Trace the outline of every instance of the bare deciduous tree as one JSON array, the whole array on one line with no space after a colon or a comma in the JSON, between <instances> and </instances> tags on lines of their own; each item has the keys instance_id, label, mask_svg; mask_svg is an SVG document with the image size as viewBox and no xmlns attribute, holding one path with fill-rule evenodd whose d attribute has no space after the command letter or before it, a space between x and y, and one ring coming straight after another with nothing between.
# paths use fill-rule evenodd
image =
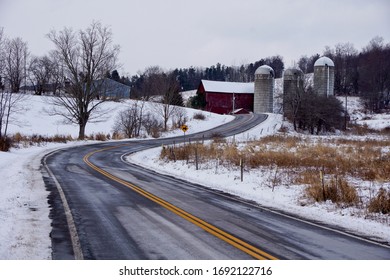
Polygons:
<instances>
[{"instance_id":1,"label":"bare deciduous tree","mask_svg":"<svg viewBox=\"0 0 390 280\"><path fill-rule=\"evenodd\" d=\"M375 37L370 41L368 46L360 53L359 58L361 65L359 68L359 88L361 91L361 96L364 101L364 104L366 108L374 112L380 112L380 110L385 108L390 105L390 44L385 44L385 43L382 37Z\"/></svg>"},{"instance_id":2,"label":"bare deciduous tree","mask_svg":"<svg viewBox=\"0 0 390 280\"><path fill-rule=\"evenodd\" d=\"M3 73L4 63L4 59L3 61L4 55L4 50L3 52L4 44L4 29L2 26L0 29L0 77L1 77Z\"/></svg>"},{"instance_id":3,"label":"bare deciduous tree","mask_svg":"<svg viewBox=\"0 0 390 280\"><path fill-rule=\"evenodd\" d=\"M120 112L117 117L114 128L114 133L122 133L129 138L138 137L139 135L142 123L142 114L144 102L140 102L136 101L136 102L132 103L130 107Z\"/></svg>"},{"instance_id":4,"label":"bare deciduous tree","mask_svg":"<svg viewBox=\"0 0 390 280\"><path fill-rule=\"evenodd\" d=\"M34 86L34 90L36 95L40 95L44 92L48 90L49 84L52 79L54 68L52 62L48 56L41 57L33 57L30 62L29 66L30 80Z\"/></svg>"},{"instance_id":5,"label":"bare deciduous tree","mask_svg":"<svg viewBox=\"0 0 390 280\"><path fill-rule=\"evenodd\" d=\"M175 72L165 73L159 66L154 66L146 69L144 73L141 75L142 81L139 87L135 89L134 94L143 99L144 100L150 100L150 97L154 97L155 102L154 110L157 116L162 118L164 126L164 131L168 131L168 122L176 113L178 109L178 106L183 106L183 100L179 92L181 88Z\"/></svg>"},{"instance_id":6,"label":"bare deciduous tree","mask_svg":"<svg viewBox=\"0 0 390 280\"><path fill-rule=\"evenodd\" d=\"M52 99L55 106L51 113L63 116L67 121L79 125L79 139L85 139L85 129L88 121L97 120L105 113L100 110L100 104L105 101L104 79L107 72L110 72L117 68L117 58L119 51L119 46L113 44L111 30L107 27L102 26L100 22L94 22L85 30L81 30L75 33L72 29L66 28L58 33L53 30L48 34L48 38L54 43L55 47L54 53L67 80L66 93Z\"/></svg>"},{"instance_id":7,"label":"bare deciduous tree","mask_svg":"<svg viewBox=\"0 0 390 280\"><path fill-rule=\"evenodd\" d=\"M155 110L158 115L162 117L164 125L164 131L168 131L168 122L177 112L180 107L177 107L183 105L182 99L179 93L180 85L176 78L172 74L168 75L164 74L157 80L158 84L158 88L159 88L162 95L160 102L160 104L156 104Z\"/></svg>"},{"instance_id":8,"label":"bare deciduous tree","mask_svg":"<svg viewBox=\"0 0 390 280\"><path fill-rule=\"evenodd\" d=\"M19 92L21 83L26 77L26 71L28 55L29 55L27 43L18 37L19 38L5 40L3 56L4 64L4 75L5 79L9 84L11 92Z\"/></svg>"},{"instance_id":9,"label":"bare deciduous tree","mask_svg":"<svg viewBox=\"0 0 390 280\"><path fill-rule=\"evenodd\" d=\"M6 92L2 89L0 89L0 151L7 151L8 149L7 144L8 128L14 116L23 109L20 105L21 101L25 99L27 95Z\"/></svg>"}]
</instances>

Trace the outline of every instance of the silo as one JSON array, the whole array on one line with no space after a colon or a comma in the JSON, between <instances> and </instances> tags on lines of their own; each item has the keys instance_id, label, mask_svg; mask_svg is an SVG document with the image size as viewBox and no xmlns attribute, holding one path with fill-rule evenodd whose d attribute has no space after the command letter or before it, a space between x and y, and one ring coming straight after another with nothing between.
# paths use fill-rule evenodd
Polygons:
<instances>
[{"instance_id":1,"label":"silo","mask_svg":"<svg viewBox=\"0 0 390 280\"><path fill-rule=\"evenodd\" d=\"M293 109L296 104L294 104L294 100L296 100L296 96L300 93L299 92L303 90L304 83L304 79L303 73L300 69L294 68L290 68L286 70L285 70L283 74L283 111L285 116L287 116L291 113Z\"/></svg>"},{"instance_id":2,"label":"silo","mask_svg":"<svg viewBox=\"0 0 390 280\"><path fill-rule=\"evenodd\" d=\"M267 65L263 65L258 68L255 72L254 93L254 113L273 113L273 103L274 81L274 71L271 67Z\"/></svg>"},{"instance_id":3,"label":"silo","mask_svg":"<svg viewBox=\"0 0 390 280\"><path fill-rule=\"evenodd\" d=\"M330 96L334 95L334 65L333 61L329 58L324 56L325 57L321 57L317 60L316 61L314 65L314 92L320 95Z\"/></svg>"}]
</instances>

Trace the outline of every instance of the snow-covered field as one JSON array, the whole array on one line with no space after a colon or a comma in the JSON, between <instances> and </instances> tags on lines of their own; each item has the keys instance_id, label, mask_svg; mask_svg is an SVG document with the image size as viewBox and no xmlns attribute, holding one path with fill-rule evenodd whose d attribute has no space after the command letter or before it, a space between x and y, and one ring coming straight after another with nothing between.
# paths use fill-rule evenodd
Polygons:
<instances>
[{"instance_id":1,"label":"snow-covered field","mask_svg":"<svg viewBox=\"0 0 390 280\"><path fill-rule=\"evenodd\" d=\"M51 259L50 242L50 221L46 190L39 170L41 157L52 150L73 145L82 145L91 142L85 141L76 141L65 144L44 144L38 147L12 149L9 153L0 152L0 259ZM262 205L280 209L297 215L332 224L343 225L352 231L390 242L390 234L389 225L367 220L362 217L351 215L348 209L337 209L331 203L321 204L313 204L302 207L299 202L302 189L298 187L284 187L272 189L267 186L267 182L272 176L272 170L260 170L256 172L245 173L244 182L239 181L239 171L232 172L221 167L210 169L195 170L180 162L168 163L158 160L160 147L133 155L131 160L137 160L139 163L164 173L175 174L185 179L201 183L208 187L221 190L256 201ZM46 136L52 136L57 134L77 137L78 127L61 123L61 118L47 115L44 110L48 108L47 101L44 97L30 96L23 104L24 109L23 114L19 114L10 128L11 133L19 132L25 135L40 134ZM117 113L127 107L131 101L123 103L110 102L103 104L108 111L103 122L88 124L86 134L111 133ZM271 114L266 122L251 130L234 137L234 142L257 139L265 135L273 134L281 127L282 120L280 115ZM207 117L205 121L191 119L196 110L187 109L189 133L206 130L231 120L232 116L226 116L204 113ZM372 120L379 119L379 121L367 123L368 127L383 127L377 123L384 123L384 127L389 126L390 116L371 116ZM179 129L163 136L183 135ZM350 109L358 108L358 102L351 100ZM357 122L369 120L362 120L365 116L356 113ZM226 141L233 141L232 137Z\"/></svg>"}]
</instances>

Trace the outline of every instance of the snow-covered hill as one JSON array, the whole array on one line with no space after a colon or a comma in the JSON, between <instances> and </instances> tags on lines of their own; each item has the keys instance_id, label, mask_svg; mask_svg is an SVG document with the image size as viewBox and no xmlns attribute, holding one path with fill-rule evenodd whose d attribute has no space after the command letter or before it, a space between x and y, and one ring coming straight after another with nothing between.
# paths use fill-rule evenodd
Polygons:
<instances>
[{"instance_id":1,"label":"snow-covered hill","mask_svg":"<svg viewBox=\"0 0 390 280\"><path fill-rule=\"evenodd\" d=\"M21 112L11 120L9 128L9 134L19 133L30 136L33 135L51 136L58 135L70 136L75 139L78 137L78 126L74 124L66 124L61 116L50 116L49 113L51 107L50 102L51 97L27 95L19 105ZM101 104L101 111L106 112L103 117L98 119L98 122L89 122L86 127L86 136L101 133L106 134L112 134L115 121L119 112L131 106L136 101L130 100L125 101L119 102L110 101ZM189 129L188 133L192 133L208 129L214 126L219 125L232 119L232 116L223 116L216 114L206 112L206 121L195 120L192 116L199 111L187 108L185 109L188 122ZM179 129L167 134L172 135L176 133L180 134L182 132ZM151 104L147 104L147 110L153 111Z\"/></svg>"}]
</instances>

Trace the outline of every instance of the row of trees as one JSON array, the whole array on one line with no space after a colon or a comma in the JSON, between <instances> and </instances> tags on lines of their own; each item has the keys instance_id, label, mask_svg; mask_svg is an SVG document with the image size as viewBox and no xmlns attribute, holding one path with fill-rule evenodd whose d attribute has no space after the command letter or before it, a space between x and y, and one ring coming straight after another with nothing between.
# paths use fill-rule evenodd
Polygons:
<instances>
[{"instance_id":1,"label":"row of trees","mask_svg":"<svg viewBox=\"0 0 390 280\"><path fill-rule=\"evenodd\" d=\"M53 106L50 113L54 115L61 115L69 122L77 124L79 128L79 138L84 140L86 123L101 116L105 113L99 110L100 104L105 101L102 97L103 80L107 72L111 72L118 67L117 58L119 51L119 46L113 44L111 30L97 22L93 22L87 29L76 31L66 28L59 32L53 30L46 36L54 45L54 49L49 54L42 57L30 56L27 45L21 38L12 39L4 38L3 28L0 32L0 76L5 78L2 84L2 96L20 91L22 81L30 79L36 93L40 94L49 86L54 93L61 85L63 92L51 100ZM1 105L0 115L2 124L8 123L7 112ZM2 138L6 137L6 133L2 132Z\"/></svg>"},{"instance_id":2,"label":"row of trees","mask_svg":"<svg viewBox=\"0 0 390 280\"><path fill-rule=\"evenodd\" d=\"M384 108L388 107L390 102L390 44L385 44L383 37L374 37L365 48L359 51L350 43L339 43L332 47L326 46L322 55L318 54L308 56L302 56L296 64L304 73L314 73L314 62L323 55L330 57L335 62L335 95L348 95L361 96L367 109L371 111L377 112ZM178 80L183 91L196 89L201 79L221 81L246 82L252 82L254 79L254 72L260 66L266 64L271 66L275 71L276 78L282 77L284 68L283 57L277 56L268 57L252 63L239 66L227 66L219 64L204 68L199 67L197 68L193 67L177 69L170 71ZM122 77L123 82L129 84L136 90L141 87L145 81L144 76L148 74L148 70L144 73L127 78Z\"/></svg>"},{"instance_id":3,"label":"row of trees","mask_svg":"<svg viewBox=\"0 0 390 280\"><path fill-rule=\"evenodd\" d=\"M33 56L29 51L27 42L23 41L23 39L19 37L15 38L6 38L4 34L4 29L0 27L0 86L3 91L6 87L8 92L15 93L27 90L33 90L36 94L40 95L46 91L50 91L56 93L59 89L64 80L64 76L57 58L52 51L48 55L40 56ZM27 88L26 84L32 85ZM22 89L22 84L24 85Z\"/></svg>"},{"instance_id":4,"label":"row of trees","mask_svg":"<svg viewBox=\"0 0 390 280\"><path fill-rule=\"evenodd\" d=\"M180 85L180 89L184 91L196 89L202 79L220 81L245 82L254 82L254 71L260 66L266 64L271 66L275 71L276 78L281 78L284 68L283 58L280 56L271 56L249 64L238 66L225 66L218 63L209 67L203 68L201 67L177 68L172 71L168 71L169 75L173 75L178 81ZM123 77L120 79L123 83L127 83L137 90L140 88L145 81L145 79L150 73L151 68L147 68L145 72L135 75L130 78Z\"/></svg>"},{"instance_id":5,"label":"row of trees","mask_svg":"<svg viewBox=\"0 0 390 280\"><path fill-rule=\"evenodd\" d=\"M4 123L8 127L8 121L11 109L15 107L12 101L14 96L23 96L12 94L20 91L22 82L26 83L28 78L36 94L41 94L45 91L53 92L57 97L50 98L51 108L47 111L49 114L62 116L67 122L77 124L79 128L79 139L85 139L85 128L88 122L101 119L105 114L100 105L105 101L104 94L104 79L109 78L125 84L132 84L128 78L120 77L117 70L118 62L119 46L113 44L111 30L98 22L93 22L87 29L76 31L66 28L60 31L53 30L46 36L54 45L54 49L47 55L40 57L30 56L26 43L19 38L15 39L3 39L3 30L1 30L0 67L0 78L4 77L4 82L1 83L0 113L2 128ZM179 93L181 89L179 81L173 72L165 73L160 67L149 67L142 76L142 80L138 81L138 86L133 88L133 95L144 102L149 100L153 96L160 96L159 100L153 99L162 105L156 107L156 112L162 119L163 130L168 130L168 121L174 117L180 119L182 118L180 111L175 105L183 107L183 100ZM143 119L142 106L137 107L137 118L148 131L149 123L154 123L153 119L147 116ZM0 138L6 138L6 130L1 129Z\"/></svg>"}]
</instances>

